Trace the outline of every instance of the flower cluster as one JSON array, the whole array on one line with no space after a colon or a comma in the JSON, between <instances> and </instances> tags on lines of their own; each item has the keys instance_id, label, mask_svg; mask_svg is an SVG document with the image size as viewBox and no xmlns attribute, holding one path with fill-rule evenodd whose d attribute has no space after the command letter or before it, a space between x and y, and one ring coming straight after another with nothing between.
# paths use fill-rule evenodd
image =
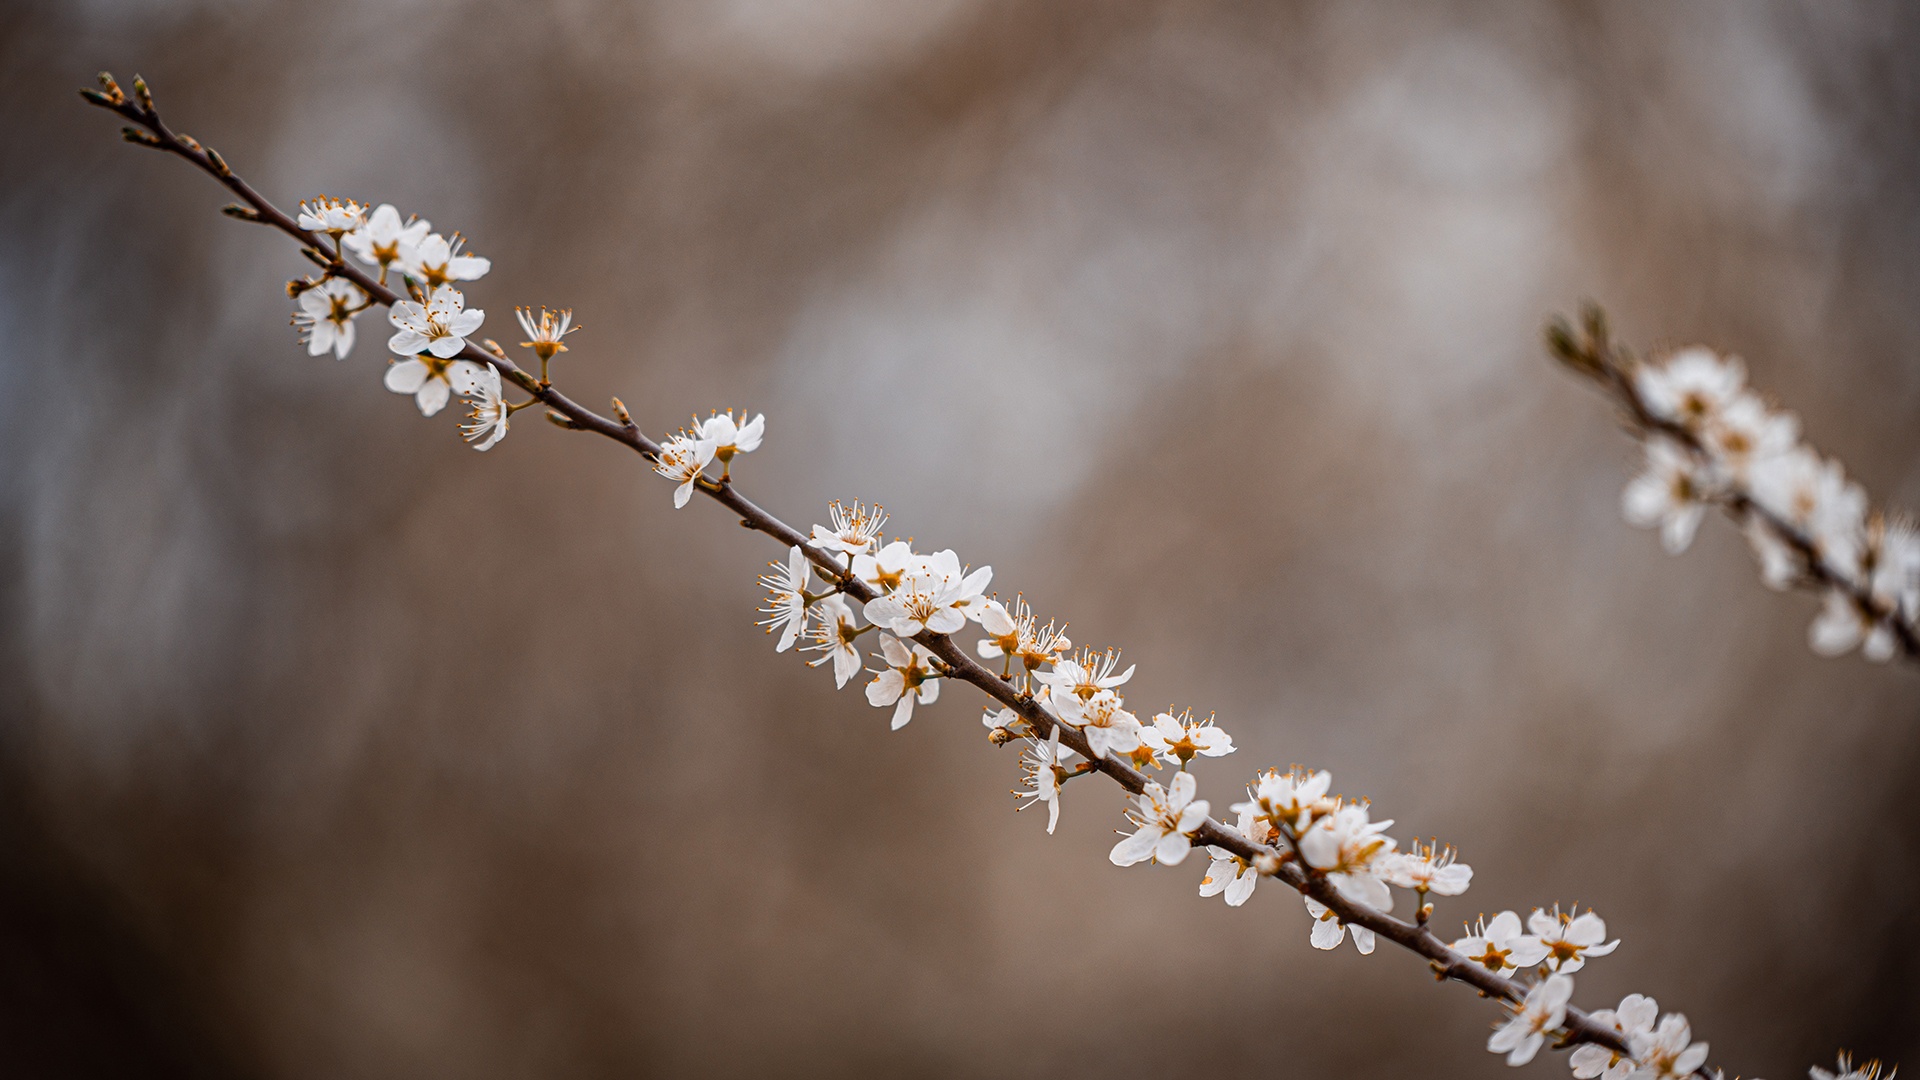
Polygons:
<instances>
[{"instance_id":1,"label":"flower cluster","mask_svg":"<svg viewBox=\"0 0 1920 1080\"><path fill-rule=\"evenodd\" d=\"M723 471L720 481L728 479L733 456L758 449L764 435L765 419L763 414L756 414L751 421L737 420L730 411L713 413L704 421L695 417L691 428L682 430L662 441L659 454L654 458L654 470L677 484L673 501L676 508L682 508L687 504L696 485L703 479L707 466L716 460L722 461Z\"/></svg>"},{"instance_id":2,"label":"flower cluster","mask_svg":"<svg viewBox=\"0 0 1920 1080\"><path fill-rule=\"evenodd\" d=\"M1773 408L1749 386L1741 360L1692 346L1655 361L1631 363L1603 349L1586 355L1575 365L1594 374L1622 397L1644 440L1645 466L1622 492L1622 513L1631 524L1658 530L1665 549L1676 554L1687 549L1708 507L1721 507L1737 520L1756 557L1764 583L1777 590L1800 586L1821 593L1822 609L1808 631L1810 647L1823 656L1838 656L1859 647L1870 660L1886 661L1903 648L1912 655L1920 619L1920 532L1908 519L1875 509L1838 461L1825 457L1802 439L1800 422L1793 413Z\"/></svg>"}]
</instances>

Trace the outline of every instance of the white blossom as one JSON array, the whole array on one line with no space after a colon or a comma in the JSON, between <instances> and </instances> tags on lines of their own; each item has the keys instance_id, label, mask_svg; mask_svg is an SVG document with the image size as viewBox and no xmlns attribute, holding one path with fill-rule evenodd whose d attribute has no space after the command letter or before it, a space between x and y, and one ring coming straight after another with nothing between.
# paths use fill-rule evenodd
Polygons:
<instances>
[{"instance_id":1,"label":"white blossom","mask_svg":"<svg viewBox=\"0 0 1920 1080\"><path fill-rule=\"evenodd\" d=\"M988 636L977 645L979 655L989 659L1006 657L1019 660L1025 674L1029 675L1043 667L1053 664L1072 646L1070 639L1050 621L1044 628L1038 626L1037 618L1023 598L1018 596L1011 611L994 599L983 602L979 614L980 625Z\"/></svg>"},{"instance_id":2,"label":"white blossom","mask_svg":"<svg viewBox=\"0 0 1920 1080\"><path fill-rule=\"evenodd\" d=\"M1631 1080L1680 1080L1693 1074L1704 1064L1709 1052L1709 1043L1690 1043L1690 1026L1682 1014L1666 1014L1652 1032L1634 1035L1630 1043L1637 1066L1631 1075Z\"/></svg>"},{"instance_id":3,"label":"white blossom","mask_svg":"<svg viewBox=\"0 0 1920 1080\"><path fill-rule=\"evenodd\" d=\"M760 576L760 582L769 592L767 603L758 610L769 617L758 622L771 634L777 628L781 635L775 652L786 652L807 629L809 603L806 589L811 583L811 566L800 546L793 545L786 564L772 563L775 573Z\"/></svg>"},{"instance_id":4,"label":"white blossom","mask_svg":"<svg viewBox=\"0 0 1920 1080\"><path fill-rule=\"evenodd\" d=\"M1573 980L1564 974L1554 974L1533 986L1505 1024L1495 1030L1488 1040L1488 1051L1505 1054L1508 1066L1519 1066L1531 1061L1543 1044L1548 1033L1558 1030L1565 1021L1567 1007L1573 990Z\"/></svg>"},{"instance_id":5,"label":"white blossom","mask_svg":"<svg viewBox=\"0 0 1920 1080\"><path fill-rule=\"evenodd\" d=\"M1199 888L1199 896L1206 897L1223 893L1228 906L1238 907L1254 893L1260 876L1258 868L1228 849L1209 845L1208 851L1211 861ZM1278 839L1271 825L1257 819L1250 804L1239 804L1236 808L1239 819L1237 825L1228 826L1255 843L1269 844Z\"/></svg>"},{"instance_id":6,"label":"white blossom","mask_svg":"<svg viewBox=\"0 0 1920 1080\"><path fill-rule=\"evenodd\" d=\"M837 500L829 508L831 526L813 525L812 538L815 546L849 556L856 556L870 552L876 544L887 515L878 504L869 510L857 500L850 509Z\"/></svg>"},{"instance_id":7,"label":"white blossom","mask_svg":"<svg viewBox=\"0 0 1920 1080\"><path fill-rule=\"evenodd\" d=\"M1024 724L1024 719L1016 711L1009 707L1002 707L997 710L989 708L984 711L982 719L983 724L988 730L1001 729L1012 730L1016 724Z\"/></svg>"},{"instance_id":8,"label":"white blossom","mask_svg":"<svg viewBox=\"0 0 1920 1080\"><path fill-rule=\"evenodd\" d=\"M416 243L402 243L398 263L402 272L429 290L435 290L454 281L478 280L490 270L491 264L489 259L460 253L464 240L457 235L450 241L439 233L432 233Z\"/></svg>"},{"instance_id":9,"label":"white blossom","mask_svg":"<svg viewBox=\"0 0 1920 1080\"><path fill-rule=\"evenodd\" d=\"M1456 862L1456 852L1450 847L1442 847L1433 842L1422 845L1416 841L1408 851L1391 853L1383 859L1382 877L1391 885L1444 896L1455 896L1464 893L1471 882L1472 870L1469 865Z\"/></svg>"},{"instance_id":10,"label":"white blossom","mask_svg":"<svg viewBox=\"0 0 1920 1080\"><path fill-rule=\"evenodd\" d=\"M1347 900L1385 912L1391 910L1393 900L1391 892L1382 876L1386 856L1393 852L1396 842L1382 835L1393 821L1371 822L1366 804L1345 804L1321 817L1300 835L1298 846L1301 857L1308 865L1324 872L1328 882Z\"/></svg>"},{"instance_id":11,"label":"white blossom","mask_svg":"<svg viewBox=\"0 0 1920 1080\"><path fill-rule=\"evenodd\" d=\"M1333 809L1326 799L1331 783L1330 773L1324 770L1309 772L1297 766L1284 774L1270 768L1258 776L1251 797L1259 815L1277 826L1285 828L1297 835L1306 829L1318 811Z\"/></svg>"},{"instance_id":12,"label":"white blossom","mask_svg":"<svg viewBox=\"0 0 1920 1080\"><path fill-rule=\"evenodd\" d=\"M881 632L880 639L883 659L887 666L879 671L867 686L866 695L870 704L876 707L895 706L890 729L898 730L910 721L916 702L931 704L937 699L940 686L939 678L933 668L933 655L922 646L915 645L911 648L891 635Z\"/></svg>"},{"instance_id":13,"label":"white blossom","mask_svg":"<svg viewBox=\"0 0 1920 1080\"><path fill-rule=\"evenodd\" d=\"M1777 591L1787 589L1799 579L1803 572L1802 559L1796 550L1783 540L1765 520L1758 515L1749 513L1741 529L1760 565L1762 581L1769 587Z\"/></svg>"},{"instance_id":14,"label":"white blossom","mask_svg":"<svg viewBox=\"0 0 1920 1080\"><path fill-rule=\"evenodd\" d=\"M1117 676L1112 671L1118 664L1119 652L1112 650L1097 654L1090 649L1084 649L1075 657L1058 659L1049 672L1037 676L1038 680L1050 689L1049 700L1061 718L1077 725L1081 723L1081 706L1101 690L1110 690L1127 682L1133 675L1137 665L1131 665Z\"/></svg>"},{"instance_id":15,"label":"white blossom","mask_svg":"<svg viewBox=\"0 0 1920 1080\"><path fill-rule=\"evenodd\" d=\"M531 308L517 307L514 314L528 339L520 342L521 347L533 349L543 360L549 360L558 353L568 351L563 338L582 328L571 325L572 313L569 308L554 312L542 307L536 318Z\"/></svg>"},{"instance_id":16,"label":"white blossom","mask_svg":"<svg viewBox=\"0 0 1920 1080\"><path fill-rule=\"evenodd\" d=\"M403 225L395 207L389 203L376 208L365 224L343 237L344 245L360 262L379 268L381 279L398 262L405 247L419 244L431 227L425 219L413 218Z\"/></svg>"},{"instance_id":17,"label":"white blossom","mask_svg":"<svg viewBox=\"0 0 1920 1080\"><path fill-rule=\"evenodd\" d=\"M1544 961L1556 971L1569 974L1581 970L1587 958L1608 955L1618 947L1619 939L1607 942L1605 922L1591 910L1576 916L1572 908L1563 913L1556 903L1551 912L1535 909L1528 918L1528 929L1549 952Z\"/></svg>"},{"instance_id":18,"label":"white blossom","mask_svg":"<svg viewBox=\"0 0 1920 1080\"><path fill-rule=\"evenodd\" d=\"M1060 730L1056 725L1046 743L1029 736L1022 762L1027 788L1014 793L1024 799L1021 809L1038 801L1048 806L1048 835L1053 834L1059 817L1061 791L1065 780L1072 772L1065 759L1074 755L1074 750L1061 748L1059 740Z\"/></svg>"},{"instance_id":19,"label":"white blossom","mask_svg":"<svg viewBox=\"0 0 1920 1080\"><path fill-rule=\"evenodd\" d=\"M490 365L469 365L474 369L461 392L467 397L471 407L468 418L462 425L463 436L476 450L487 451L507 434L511 410L502 395L502 381L498 370Z\"/></svg>"},{"instance_id":20,"label":"white blossom","mask_svg":"<svg viewBox=\"0 0 1920 1080\"><path fill-rule=\"evenodd\" d=\"M1663 547L1671 554L1679 554L1689 545L1705 512L1709 481L1690 452L1665 437L1653 437L1646 445L1647 462L1644 471L1628 484L1622 494L1622 514L1630 524L1644 528L1660 527Z\"/></svg>"},{"instance_id":21,"label":"white blossom","mask_svg":"<svg viewBox=\"0 0 1920 1080\"><path fill-rule=\"evenodd\" d=\"M1330 908L1309 897L1303 897L1308 911L1314 922L1309 941L1315 949L1330 950L1335 948L1345 939L1350 929L1356 949L1363 955L1370 955L1376 947L1376 937L1373 931L1358 925L1346 926Z\"/></svg>"},{"instance_id":22,"label":"white blossom","mask_svg":"<svg viewBox=\"0 0 1920 1080\"><path fill-rule=\"evenodd\" d=\"M1895 650L1895 639L1890 629L1859 606L1854 597L1845 590L1830 587L1826 590L1821 611L1809 628L1808 634L1809 646L1818 656L1833 657L1843 655L1864 643L1863 654L1871 660L1882 662L1891 659Z\"/></svg>"},{"instance_id":23,"label":"white blossom","mask_svg":"<svg viewBox=\"0 0 1920 1080\"><path fill-rule=\"evenodd\" d=\"M334 277L300 293L298 300L301 310L293 315L292 322L303 331L309 355L320 356L331 350L342 360L351 349L355 340L354 316L368 306L366 295L357 285L343 278Z\"/></svg>"},{"instance_id":24,"label":"white blossom","mask_svg":"<svg viewBox=\"0 0 1920 1080\"><path fill-rule=\"evenodd\" d=\"M1676 353L1663 363L1642 365L1634 373L1634 387L1642 403L1653 416L1698 430L1717 417L1745 390L1745 371L1740 359L1729 357L1724 358L1703 347L1692 347Z\"/></svg>"},{"instance_id":25,"label":"white blossom","mask_svg":"<svg viewBox=\"0 0 1920 1080\"><path fill-rule=\"evenodd\" d=\"M802 651L815 651L824 654L808 662L810 667L832 663L837 688L843 688L851 677L862 669L861 658L856 644L859 631L853 610L837 592L821 600L814 608L818 619L808 632L811 643L802 647Z\"/></svg>"},{"instance_id":26,"label":"white blossom","mask_svg":"<svg viewBox=\"0 0 1920 1080\"><path fill-rule=\"evenodd\" d=\"M1537 937L1524 933L1520 917L1512 911L1502 911L1489 922L1484 917L1468 930L1467 936L1453 942L1451 947L1465 958L1486 968L1494 974L1503 975L1522 969L1532 968L1545 960L1549 950Z\"/></svg>"},{"instance_id":27,"label":"white blossom","mask_svg":"<svg viewBox=\"0 0 1920 1080\"><path fill-rule=\"evenodd\" d=\"M1850 1054L1841 1051L1837 1059L1837 1071L1830 1071L1816 1066L1809 1069L1810 1080L1880 1080L1882 1065L1878 1060L1871 1060L1857 1067L1853 1064ZM1886 1080L1893 1080L1897 1071L1887 1073Z\"/></svg>"},{"instance_id":28,"label":"white blossom","mask_svg":"<svg viewBox=\"0 0 1920 1080\"><path fill-rule=\"evenodd\" d=\"M1178 763L1182 768L1196 756L1220 757L1235 751L1231 736L1215 725L1213 715L1196 722L1189 709L1176 716L1166 711L1156 715L1151 725L1143 726L1139 740L1170 764Z\"/></svg>"},{"instance_id":29,"label":"white blossom","mask_svg":"<svg viewBox=\"0 0 1920 1080\"><path fill-rule=\"evenodd\" d=\"M1134 715L1122 707L1122 698L1111 690L1100 690L1079 708L1081 729L1095 758L1104 759L1109 752L1130 753L1141 745L1141 726Z\"/></svg>"},{"instance_id":30,"label":"white blossom","mask_svg":"<svg viewBox=\"0 0 1920 1080\"><path fill-rule=\"evenodd\" d=\"M1636 1037L1652 1033L1658 1011L1656 1000L1639 994L1629 994L1615 1010L1596 1010L1588 1016L1592 1022L1611 1029L1629 1048ZM1579 1080L1628 1080L1636 1065L1630 1056L1594 1043L1584 1043L1574 1049L1569 1059L1573 1076Z\"/></svg>"},{"instance_id":31,"label":"white blossom","mask_svg":"<svg viewBox=\"0 0 1920 1080\"><path fill-rule=\"evenodd\" d=\"M913 552L906 541L897 540L887 544L872 554L858 553L853 556L852 571L855 576L882 593L890 592L905 580L906 576L923 565L923 558Z\"/></svg>"},{"instance_id":32,"label":"white blossom","mask_svg":"<svg viewBox=\"0 0 1920 1080\"><path fill-rule=\"evenodd\" d=\"M395 393L412 395L422 415L432 416L438 413L456 392L464 395L473 389L485 366L466 360L449 360L428 353L396 359L388 367L383 380L386 388Z\"/></svg>"},{"instance_id":33,"label":"white blossom","mask_svg":"<svg viewBox=\"0 0 1920 1080\"><path fill-rule=\"evenodd\" d=\"M1720 472L1732 480L1745 481L1754 464L1793 449L1799 442L1799 421L1792 413L1771 411L1756 394L1746 391L1736 396L1705 424L1700 436L1702 445L1712 456Z\"/></svg>"},{"instance_id":34,"label":"white blossom","mask_svg":"<svg viewBox=\"0 0 1920 1080\"><path fill-rule=\"evenodd\" d=\"M1755 464L1749 488L1755 503L1798 532L1830 568L1849 578L1857 571L1866 527L1867 502L1864 491L1847 479L1840 463L1825 459L1802 445L1786 453L1775 455Z\"/></svg>"},{"instance_id":35,"label":"white blossom","mask_svg":"<svg viewBox=\"0 0 1920 1080\"><path fill-rule=\"evenodd\" d=\"M762 441L765 427L764 414L756 414L751 421L745 421L744 411L741 422L736 422L732 411L716 412L703 421L695 417L694 436L713 443L716 458L726 467L736 454L751 452L758 448Z\"/></svg>"},{"instance_id":36,"label":"white blossom","mask_svg":"<svg viewBox=\"0 0 1920 1080\"><path fill-rule=\"evenodd\" d=\"M655 471L678 484L674 497L675 508L683 508L689 500L692 492L706 465L713 459L713 449L710 443L679 433L665 440L661 445L659 454L654 464Z\"/></svg>"},{"instance_id":37,"label":"white blossom","mask_svg":"<svg viewBox=\"0 0 1920 1080\"><path fill-rule=\"evenodd\" d=\"M912 637L924 631L950 635L966 624L966 607L978 597L991 576L991 566L965 574L953 552L941 551L923 559L889 592L867 603L863 612L868 621L891 629L900 637Z\"/></svg>"},{"instance_id":38,"label":"white blossom","mask_svg":"<svg viewBox=\"0 0 1920 1080\"><path fill-rule=\"evenodd\" d=\"M389 320L398 330L388 341L389 350L400 356L412 356L425 351L443 359L454 357L466 347L466 337L477 331L484 321L484 311L480 309L465 310L463 293L449 286L441 286L432 292L425 306L410 300L397 301L390 310Z\"/></svg>"},{"instance_id":39,"label":"white blossom","mask_svg":"<svg viewBox=\"0 0 1920 1080\"><path fill-rule=\"evenodd\" d=\"M326 195L300 203L297 221L299 228L313 232L321 232L337 238L360 226L366 207L351 200L341 200Z\"/></svg>"},{"instance_id":40,"label":"white blossom","mask_svg":"<svg viewBox=\"0 0 1920 1080\"><path fill-rule=\"evenodd\" d=\"M1183 772L1173 778L1170 790L1162 788L1157 782L1149 781L1135 800L1135 810L1128 816L1138 829L1113 846L1109 856L1111 862L1123 867L1151 859L1170 867L1184 860L1191 846L1190 836L1206 821L1209 808L1208 801L1194 799L1197 783L1192 774Z\"/></svg>"}]
</instances>

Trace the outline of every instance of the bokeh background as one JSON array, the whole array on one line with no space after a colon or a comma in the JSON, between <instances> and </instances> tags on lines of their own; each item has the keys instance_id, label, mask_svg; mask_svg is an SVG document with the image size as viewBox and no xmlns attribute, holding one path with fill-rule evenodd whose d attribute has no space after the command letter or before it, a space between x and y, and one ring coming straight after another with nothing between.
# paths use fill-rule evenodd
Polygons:
<instances>
[{"instance_id":1,"label":"bokeh background","mask_svg":"<svg viewBox=\"0 0 1920 1080\"><path fill-rule=\"evenodd\" d=\"M100 68L149 76L174 124L212 144L283 205L322 191L393 203L467 234L496 269L467 293L505 340L513 304L571 305L586 328L556 370L589 403L619 393L652 432L719 405L767 411L769 443L740 470L751 493L803 526L833 497L883 501L900 533L995 567L995 583L1140 664L1131 702L1215 709L1242 749L1201 772L1219 806L1261 765L1311 762L1414 832L1462 844L1477 882L1438 919L1573 900L1596 906L1626 944L1578 978L1589 1007L1641 990L1689 1016L1729 1072L1793 1077L1837 1048L1920 1060L1917 675L1806 650L1811 601L1767 593L1723 522L1676 560L1616 513L1634 455L1604 403L1544 358L1542 320L1591 296L1642 346L1707 341L1734 351L1880 499L1920 507L1920 14L1900 3L1301 4L1042 0L274 3L11 0L0 23L0 781L0 1072L17 1077L1268 1076L1490 1077L1505 1068L1481 1048L1494 1009L1400 954L1313 953L1299 901L1270 886L1239 911L1192 896L1202 867L1119 870L1106 863L1121 800L1094 782L1069 788L1058 836L1010 808L1016 754L984 743L976 699L957 689L902 731L752 626L767 544L703 505L680 512L631 454L526 417L486 456L380 387L380 323L344 364L303 354L279 284L305 267L281 237L216 216L223 193L180 163L131 147L73 95Z\"/></svg>"}]
</instances>

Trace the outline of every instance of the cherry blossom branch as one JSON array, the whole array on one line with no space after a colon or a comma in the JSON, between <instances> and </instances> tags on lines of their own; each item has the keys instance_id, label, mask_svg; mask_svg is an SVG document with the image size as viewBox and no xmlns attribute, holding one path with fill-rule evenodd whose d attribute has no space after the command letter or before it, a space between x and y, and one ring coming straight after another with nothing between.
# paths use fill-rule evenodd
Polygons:
<instances>
[{"instance_id":1,"label":"cherry blossom branch","mask_svg":"<svg viewBox=\"0 0 1920 1080\"><path fill-rule=\"evenodd\" d=\"M1063 635L1015 675L1012 644L1028 642L1000 604L978 596L988 570L962 578L950 552L917 557L900 541L881 549L877 521L857 521L836 533L820 525L807 535L755 504L731 480L732 458L759 445L761 418L737 428L731 413L700 427L699 438L682 434L658 443L645 436L616 398L612 420L562 395L547 379L547 365L567 331L566 317L536 327L522 316L542 365L539 379L517 365L497 345L476 346L448 328L460 326L462 299L427 274L431 292L409 272L402 275L412 301L387 286L388 258L381 255L377 278L346 259L345 235L367 227L358 205L323 199L297 219L280 210L234 172L217 152L165 124L144 81L136 78L131 99L104 73L99 91L81 91L88 101L128 119L127 140L183 158L213 177L242 201L225 212L290 235L325 275L306 290L346 281L366 297L336 296L331 315L309 314L311 352L320 353L331 340L342 357L351 345L352 315L372 304L391 309L398 333L389 347L418 356L431 340L438 363L466 362L494 374L491 391L476 381L460 392L476 398L478 425L491 433L482 450L504 435L510 412L539 402L559 426L603 435L641 454L678 484L681 504L696 490L735 514L741 524L779 541L792 555L785 576L764 578L775 591L773 625L784 626L783 651L810 620L847 598L860 602L870 626L856 629L848 612L838 647L857 659L852 640L881 626L925 650L926 669L916 654L895 666L914 673L910 686L899 676L888 704L900 698L894 726L904 722L922 683L949 678L971 684L1002 706L994 743L1025 734L1034 746L1033 797L1052 802L1064 780L1097 770L1138 798L1140 831L1114 848L1112 860L1178 862L1198 844L1215 849L1215 865L1236 864L1235 881L1251 873L1236 905L1264 875L1306 896L1317 918L1336 929L1329 948L1350 928L1365 952L1382 937L1427 960L1438 980L1460 982L1507 1005L1513 1016L1488 1044L1515 1064L1525 1060L1549 1037L1557 1048L1589 1047L1600 1054L1586 1065L1575 1054L1576 1075L1633 1076L1661 1080L1687 1075L1711 1078L1704 1066L1705 1044L1689 1046L1685 1018L1669 1014L1658 1032L1626 1022L1629 1006L1595 1015L1570 1006L1571 971L1614 946L1599 946L1605 928L1593 914L1555 919L1535 911L1536 927L1560 926L1558 938L1518 935L1518 918L1505 938L1487 926L1452 946L1431 932L1428 891L1450 895L1463 891L1471 871L1460 865L1449 889L1436 885L1451 863L1451 850L1399 853L1380 833L1388 823L1368 823L1365 805L1326 797L1327 774L1263 774L1237 828L1206 814L1187 766L1195 755L1225 753L1232 744L1207 721L1196 725L1165 715L1156 718L1162 740L1141 757L1109 749L1107 742L1134 720L1106 690L1132 673L1105 679L1115 656L1067 662ZM1595 316L1584 339L1555 331L1556 350L1570 365L1617 391L1640 430L1666 435L1699 452L1702 444L1691 429L1664 418L1635 390L1630 368L1617 360ZM1008 642L1006 672L995 673L968 653L951 635L971 620L989 628L990 640ZM1825 567L1817 539L1801 540L1810 575L1833 587L1849 581ZM1412 922L1391 915L1387 880L1418 893ZM1179 763L1171 796L1135 764ZM928 578L931 601L910 610L901 599L923 600L914 574L932 573L944 555L953 568ZM889 571L861 566L887 558L896 547L919 569ZM1739 512L1779 527L1785 543L1794 544L1792 531L1751 500ZM502 377L532 397L510 406L497 400ZM809 592L810 569L833 584L830 593ZM426 312L418 342L409 337L412 313ZM1886 618L1871 594L1860 594L1861 608ZM1467 941L1483 942L1487 956L1470 955L1458 946ZM828 649L834 628L822 624L817 648ZM1563 928L1598 927L1590 941ZM1060 762L1069 751L1084 760L1068 771ZM905 653L898 640L881 633L882 646ZM1080 709L1103 701L1102 719ZM704 471L715 459L723 464L718 479ZM334 337L320 337L326 319L332 319ZM478 312L468 312L469 332L478 328ZM839 682L849 676L834 655ZM458 261L443 244L444 265ZM1379 903L1361 902L1355 895L1382 897ZM1910 631L1901 646L1914 653Z\"/></svg>"},{"instance_id":2,"label":"cherry blossom branch","mask_svg":"<svg viewBox=\"0 0 1920 1080\"><path fill-rule=\"evenodd\" d=\"M1570 370L1588 379L1621 407L1624 425L1647 446L1648 469L1626 489L1622 511L1636 524L1661 527L1664 546L1676 555L1688 545L1705 506L1716 506L1741 527L1760 561L1764 581L1775 589L1797 588L1822 594L1826 606L1810 629L1810 646L1823 655L1839 655L1860 644L1867 658L1883 662L1897 653L1910 661L1920 661L1920 535L1906 518L1869 510L1865 494L1836 461L1825 459L1799 438L1799 421L1791 413L1771 409L1746 384L1743 364L1700 347L1680 350L1657 362L1643 361L1612 340L1603 310L1590 304L1583 310L1578 328L1560 317L1545 330L1549 351Z\"/></svg>"}]
</instances>

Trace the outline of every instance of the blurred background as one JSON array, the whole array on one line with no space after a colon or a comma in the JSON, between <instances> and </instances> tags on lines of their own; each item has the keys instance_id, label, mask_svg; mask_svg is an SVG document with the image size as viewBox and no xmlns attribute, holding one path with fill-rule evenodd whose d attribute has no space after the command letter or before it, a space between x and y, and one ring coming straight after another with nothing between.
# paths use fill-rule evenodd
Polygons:
<instances>
[{"instance_id":1,"label":"blurred background","mask_svg":"<svg viewBox=\"0 0 1920 1080\"><path fill-rule=\"evenodd\" d=\"M1640 346L1706 341L1735 352L1881 500L1920 507L1920 13L1899 3L1294 4L1043 0L279 3L13 0L0 15L0 376L0 1072L16 1077L1085 1076L1492 1076L1490 1006L1397 951L1313 953L1299 901L1270 886L1238 911L1193 895L1203 867L1114 869L1115 789L1071 786L1058 835L1012 807L1016 752L985 744L977 698L956 687L903 731L752 626L768 544L702 504L680 512L630 453L526 418L486 456L381 387L383 325L369 316L346 363L303 354L280 283L307 268L283 238L218 217L223 191L179 162L128 146L73 94L101 68L149 77L171 122L216 147L283 207L320 191L386 202L466 234L495 269L466 292L506 341L514 304L570 305L586 328L555 367L562 387L592 405L617 392L654 434L716 406L766 411L769 443L739 470L751 494L804 528L835 498L883 501L898 533L995 567L994 583L1139 664L1130 703L1216 709L1241 751L1201 767L1203 793L1224 807L1259 766L1311 762L1414 833L1459 843L1477 879L1437 920L1570 900L1595 906L1625 944L1577 978L1589 1008L1640 990L1687 1014L1729 1072L1791 1078L1840 1047L1920 1064L1917 675L1807 651L1812 601L1765 592L1735 531L1718 521L1678 560L1616 511L1635 457L1604 402L1545 359L1542 321L1592 296Z\"/></svg>"}]
</instances>

